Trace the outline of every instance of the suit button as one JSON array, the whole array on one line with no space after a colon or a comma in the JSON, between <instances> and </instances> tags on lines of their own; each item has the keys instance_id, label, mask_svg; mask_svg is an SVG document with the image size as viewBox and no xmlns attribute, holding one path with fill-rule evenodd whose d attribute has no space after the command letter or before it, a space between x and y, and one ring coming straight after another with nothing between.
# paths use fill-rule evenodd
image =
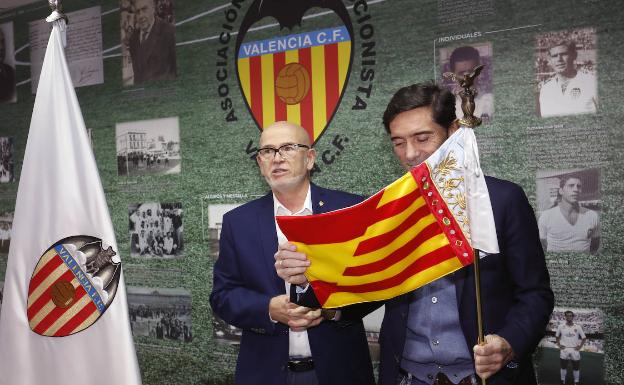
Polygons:
<instances>
[{"instance_id":1,"label":"suit button","mask_svg":"<svg viewBox=\"0 0 624 385\"><path fill-rule=\"evenodd\" d=\"M431 302L434 304L436 304L438 301L437 296L436 298L435 296L431 298Z\"/></svg>"}]
</instances>

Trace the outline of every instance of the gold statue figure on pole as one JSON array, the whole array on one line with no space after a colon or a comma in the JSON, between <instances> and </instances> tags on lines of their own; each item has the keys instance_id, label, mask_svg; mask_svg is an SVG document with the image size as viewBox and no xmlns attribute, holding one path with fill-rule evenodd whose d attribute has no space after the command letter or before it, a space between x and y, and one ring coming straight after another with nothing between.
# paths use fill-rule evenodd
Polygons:
<instances>
[{"instance_id":1,"label":"gold statue figure on pole","mask_svg":"<svg viewBox=\"0 0 624 385\"><path fill-rule=\"evenodd\" d=\"M464 116L458 120L461 125L472 128L474 128L482 123L482 119L474 116L475 106L475 98L478 92L474 86L474 82L484 67L484 65L479 65L474 68L471 73L467 73L462 76L452 72L447 72L443 73L443 77L448 80L453 80L463 89L458 93L462 100L461 107Z\"/></svg>"}]
</instances>

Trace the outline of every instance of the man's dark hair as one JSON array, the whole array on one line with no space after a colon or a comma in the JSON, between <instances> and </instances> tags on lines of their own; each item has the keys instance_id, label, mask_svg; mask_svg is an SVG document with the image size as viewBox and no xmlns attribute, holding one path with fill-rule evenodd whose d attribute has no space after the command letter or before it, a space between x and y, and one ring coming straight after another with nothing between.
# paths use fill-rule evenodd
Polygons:
<instances>
[{"instance_id":1,"label":"man's dark hair","mask_svg":"<svg viewBox=\"0 0 624 385\"><path fill-rule=\"evenodd\" d=\"M455 96L450 91L437 85L432 81L423 83L419 83L404 87L398 90L391 99L383 115L383 123L386 131L390 134L390 123L400 113L421 107L431 106L433 121L448 130L452 123L456 119L455 108Z\"/></svg>"},{"instance_id":2,"label":"man's dark hair","mask_svg":"<svg viewBox=\"0 0 624 385\"><path fill-rule=\"evenodd\" d=\"M567 316L569 314L573 316L574 316L574 313L571 311L569 310L564 312L564 316Z\"/></svg>"},{"instance_id":3,"label":"man's dark hair","mask_svg":"<svg viewBox=\"0 0 624 385\"><path fill-rule=\"evenodd\" d=\"M475 48L471 46L463 46L457 48L451 53L450 58L450 68L452 72L455 72L455 63L461 61L466 61L470 60L475 61L476 65L480 64L480 56L479 51Z\"/></svg>"},{"instance_id":4,"label":"man's dark hair","mask_svg":"<svg viewBox=\"0 0 624 385\"><path fill-rule=\"evenodd\" d=\"M576 44L574 41L568 40L562 40L558 41L554 44L550 46L549 50L555 47L562 46L566 46L567 50L570 55L576 55L577 53L577 49Z\"/></svg>"},{"instance_id":5,"label":"man's dark hair","mask_svg":"<svg viewBox=\"0 0 624 385\"><path fill-rule=\"evenodd\" d=\"M580 177L576 174L567 174L560 178L560 188L563 188L567 182L568 181L571 179L578 179L581 183L582 184L582 181Z\"/></svg>"}]
</instances>

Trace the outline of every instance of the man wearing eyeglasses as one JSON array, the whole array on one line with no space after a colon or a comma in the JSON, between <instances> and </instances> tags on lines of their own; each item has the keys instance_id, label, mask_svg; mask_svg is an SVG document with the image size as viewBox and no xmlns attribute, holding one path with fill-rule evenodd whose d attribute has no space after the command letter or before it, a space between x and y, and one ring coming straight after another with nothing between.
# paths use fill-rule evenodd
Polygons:
<instances>
[{"instance_id":1,"label":"man wearing eyeglasses","mask_svg":"<svg viewBox=\"0 0 624 385\"><path fill-rule=\"evenodd\" d=\"M214 267L214 279L210 302L215 313L225 321L243 330L235 377L235 384L315 385L374 384L372 367L362 320L340 325L333 319L334 315L295 305L288 293L295 297L302 288L294 288L276 275L274 255L280 244L287 241L274 220L276 215L306 215L334 210L358 203L362 198L343 192L325 189L311 183L309 174L317 157L307 133L302 127L286 122L277 122L265 128L262 133L257 158L260 171L271 189L268 194L226 213L223 218L219 257Z\"/></svg>"},{"instance_id":2,"label":"man wearing eyeglasses","mask_svg":"<svg viewBox=\"0 0 624 385\"><path fill-rule=\"evenodd\" d=\"M543 335L553 308L554 299L533 211L521 187L507 181L486 177L500 251L483 258L481 268L481 284L483 297L485 344L477 347L477 322L473 267L469 266L413 291L386 301L384 317L380 332L380 352L379 385L476 385L475 373L487 381L488 385L537 385L532 362L532 354ZM440 147L456 128L455 95L431 83L420 83L401 88L392 97L383 116L384 127L392 143L394 154L406 171L423 162ZM278 275L294 285L306 285L307 255L297 252L294 243L280 244L275 264ZM339 322L357 319L380 304L364 303L342 309ZM308 306L319 306L313 290L308 290L299 300Z\"/></svg>"}]
</instances>

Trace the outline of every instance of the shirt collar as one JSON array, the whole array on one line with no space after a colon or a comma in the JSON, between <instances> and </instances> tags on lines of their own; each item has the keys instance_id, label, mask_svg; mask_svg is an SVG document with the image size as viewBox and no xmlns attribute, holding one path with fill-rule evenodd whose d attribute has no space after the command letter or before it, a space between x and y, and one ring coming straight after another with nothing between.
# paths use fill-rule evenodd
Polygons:
<instances>
[{"instance_id":1,"label":"shirt collar","mask_svg":"<svg viewBox=\"0 0 624 385\"><path fill-rule=\"evenodd\" d=\"M309 185L306 197L304 203L303 207L297 212L293 213L282 204L273 193L274 213L275 216L280 215L298 215L302 213L307 210L310 214L313 212L312 207L311 193L311 189L310 185Z\"/></svg>"}]
</instances>

